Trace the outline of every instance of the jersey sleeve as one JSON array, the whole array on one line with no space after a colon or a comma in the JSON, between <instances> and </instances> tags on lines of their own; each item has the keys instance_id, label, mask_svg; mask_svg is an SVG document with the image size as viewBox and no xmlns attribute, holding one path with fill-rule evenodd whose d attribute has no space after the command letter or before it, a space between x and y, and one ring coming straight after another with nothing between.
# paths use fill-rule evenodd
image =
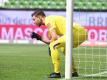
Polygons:
<instances>
[{"instance_id":1,"label":"jersey sleeve","mask_svg":"<svg viewBox=\"0 0 107 80\"><path fill-rule=\"evenodd\" d=\"M49 32L51 32L55 31L56 25L55 24L55 20L50 18L47 18L45 22L45 24L48 28Z\"/></svg>"}]
</instances>

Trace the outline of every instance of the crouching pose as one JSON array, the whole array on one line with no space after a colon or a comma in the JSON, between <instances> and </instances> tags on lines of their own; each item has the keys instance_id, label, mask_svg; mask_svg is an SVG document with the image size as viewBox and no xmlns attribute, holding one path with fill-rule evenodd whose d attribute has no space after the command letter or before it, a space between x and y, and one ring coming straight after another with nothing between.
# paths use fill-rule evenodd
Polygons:
<instances>
[{"instance_id":1,"label":"crouching pose","mask_svg":"<svg viewBox=\"0 0 107 80\"><path fill-rule=\"evenodd\" d=\"M48 30L48 34L49 38L45 38L40 36L37 34L33 32L32 31L31 37L33 38L37 38L37 39L42 41L49 45L51 56L54 69L54 72L49 75L50 78L61 78L60 70L61 66L60 63L60 59L58 49L60 48L64 54L65 52L66 36L66 21L65 17L61 16L57 16L53 15L47 16L45 14L42 10L38 10L36 11L32 14L32 18L34 22L34 24L38 26L39 28L42 25L47 26ZM77 47L83 42L87 39L87 31L80 25L76 23L73 23L73 48L76 48ZM72 75L73 77L77 77L78 75L76 67L74 63L74 60L71 61L73 61L72 64L72 73L73 71ZM60 36L59 38L57 37Z\"/></svg>"}]
</instances>

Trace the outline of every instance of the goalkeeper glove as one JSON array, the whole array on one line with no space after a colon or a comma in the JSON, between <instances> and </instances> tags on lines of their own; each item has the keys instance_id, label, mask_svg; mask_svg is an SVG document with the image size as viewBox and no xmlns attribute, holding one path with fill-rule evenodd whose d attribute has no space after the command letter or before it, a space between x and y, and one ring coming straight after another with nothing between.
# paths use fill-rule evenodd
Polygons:
<instances>
[{"instance_id":1,"label":"goalkeeper glove","mask_svg":"<svg viewBox=\"0 0 107 80\"><path fill-rule=\"evenodd\" d=\"M36 38L37 40L41 40L41 36L38 34L34 32L32 32L31 35L32 40L34 38Z\"/></svg>"}]
</instances>

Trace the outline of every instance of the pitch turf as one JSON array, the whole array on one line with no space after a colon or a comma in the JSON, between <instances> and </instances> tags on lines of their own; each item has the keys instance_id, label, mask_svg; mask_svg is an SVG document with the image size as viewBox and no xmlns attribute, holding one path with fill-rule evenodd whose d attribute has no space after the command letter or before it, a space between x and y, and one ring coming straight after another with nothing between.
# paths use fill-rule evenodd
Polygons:
<instances>
[{"instance_id":1,"label":"pitch turf","mask_svg":"<svg viewBox=\"0 0 107 80\"><path fill-rule=\"evenodd\" d=\"M35 45L22 45L4 44L0 44L0 80L65 80L63 79L51 79L47 78L47 75L52 72L53 72L51 63L51 59L48 54L48 48L47 46ZM91 48L85 48L81 47L80 49L74 49L74 55L75 61L77 64L78 69L80 74L90 74L90 71L93 72L93 73L98 71L97 68L98 69L104 70L104 68L106 72L107 66L106 60L107 61L106 57L103 55L106 55L106 48L100 49L100 53L99 52L99 48L97 48L93 49L93 50L95 54L94 58L92 58L91 54L89 53L93 53L92 50L88 50ZM77 78L73 78L72 80L107 80L107 77L101 77L99 76L91 78L92 77L83 77L81 76ZM61 57L61 67L62 65L61 72L63 76L64 74L64 55L60 55ZM84 62L84 60L88 61L89 60L95 60L97 63L95 65L89 62ZM100 59L99 56L95 56L98 54L101 54L102 53L103 57L102 55ZM106 63L102 63L100 62L100 66L102 64L99 69L99 60ZM93 66L95 69L96 70L91 70L91 67ZM76 54L76 53L80 52L81 55ZM81 62L77 62L79 61L78 58L79 58ZM86 52L87 52L88 55L85 54ZM85 57L83 56L84 53L85 55ZM85 58L87 56L87 59ZM83 69L86 68L86 70ZM90 55L91 57L89 57ZM93 65L91 66L89 65ZM86 66L87 65L89 66Z\"/></svg>"}]
</instances>

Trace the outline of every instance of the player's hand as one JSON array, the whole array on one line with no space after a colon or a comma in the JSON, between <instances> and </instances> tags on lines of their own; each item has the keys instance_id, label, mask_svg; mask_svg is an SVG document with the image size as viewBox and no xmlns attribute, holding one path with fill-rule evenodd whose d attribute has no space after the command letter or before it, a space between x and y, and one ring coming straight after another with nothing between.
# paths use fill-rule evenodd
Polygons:
<instances>
[{"instance_id":1,"label":"player's hand","mask_svg":"<svg viewBox=\"0 0 107 80\"><path fill-rule=\"evenodd\" d=\"M34 38L36 38L37 40L41 40L41 36L38 34L34 32L32 32L31 35L32 40Z\"/></svg>"}]
</instances>

